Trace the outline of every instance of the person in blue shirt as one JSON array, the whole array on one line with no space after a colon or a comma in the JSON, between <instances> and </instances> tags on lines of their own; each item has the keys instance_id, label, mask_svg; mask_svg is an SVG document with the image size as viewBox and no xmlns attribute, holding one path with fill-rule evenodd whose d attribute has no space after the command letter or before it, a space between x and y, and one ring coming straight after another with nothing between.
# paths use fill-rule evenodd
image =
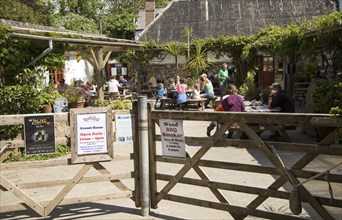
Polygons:
<instances>
[{"instance_id":1,"label":"person in blue shirt","mask_svg":"<svg viewBox=\"0 0 342 220\"><path fill-rule=\"evenodd\" d=\"M157 95L156 93L156 98L155 107L156 107L159 100L161 99L165 99L165 95L164 97L165 91L163 83L159 83L158 86Z\"/></svg>"}]
</instances>

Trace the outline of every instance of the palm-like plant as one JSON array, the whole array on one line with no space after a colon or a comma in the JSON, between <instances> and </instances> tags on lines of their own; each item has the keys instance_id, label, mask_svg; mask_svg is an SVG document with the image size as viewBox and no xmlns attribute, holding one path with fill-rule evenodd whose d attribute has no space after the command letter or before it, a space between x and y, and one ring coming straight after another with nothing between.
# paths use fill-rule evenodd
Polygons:
<instances>
[{"instance_id":1,"label":"palm-like plant","mask_svg":"<svg viewBox=\"0 0 342 220\"><path fill-rule=\"evenodd\" d=\"M184 52L186 48L184 44L185 43L175 42L169 42L165 44L164 43L163 48L166 52L174 57L176 66L176 75L178 72L178 56L184 53Z\"/></svg>"},{"instance_id":2,"label":"palm-like plant","mask_svg":"<svg viewBox=\"0 0 342 220\"><path fill-rule=\"evenodd\" d=\"M207 51L204 47L203 43L199 42L196 42L195 46L196 47L192 49L191 52L190 56L188 60L187 67L191 72L195 72L197 76L200 72L206 70L211 66L213 62L212 61L208 59L207 52Z\"/></svg>"}]
</instances>

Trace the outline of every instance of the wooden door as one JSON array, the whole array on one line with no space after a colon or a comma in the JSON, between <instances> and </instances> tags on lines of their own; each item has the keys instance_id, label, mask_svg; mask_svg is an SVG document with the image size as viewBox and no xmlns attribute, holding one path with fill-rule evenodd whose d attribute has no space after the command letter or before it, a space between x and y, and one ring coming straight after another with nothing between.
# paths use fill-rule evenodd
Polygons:
<instances>
[{"instance_id":1,"label":"wooden door","mask_svg":"<svg viewBox=\"0 0 342 220\"><path fill-rule=\"evenodd\" d=\"M275 81L274 68L274 57L272 56L263 56L262 59L262 72L261 77L262 87L265 88L270 85Z\"/></svg>"}]
</instances>

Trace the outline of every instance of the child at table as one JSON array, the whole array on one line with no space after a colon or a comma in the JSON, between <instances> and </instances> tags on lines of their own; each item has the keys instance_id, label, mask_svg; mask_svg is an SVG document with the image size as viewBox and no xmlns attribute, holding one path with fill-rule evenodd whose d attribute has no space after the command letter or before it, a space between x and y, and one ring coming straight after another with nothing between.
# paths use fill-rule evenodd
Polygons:
<instances>
[{"instance_id":1,"label":"child at table","mask_svg":"<svg viewBox=\"0 0 342 220\"><path fill-rule=\"evenodd\" d=\"M199 86L198 84L195 84L193 88L192 97L191 95L192 99L201 99L200 93Z\"/></svg>"},{"instance_id":2,"label":"child at table","mask_svg":"<svg viewBox=\"0 0 342 220\"><path fill-rule=\"evenodd\" d=\"M187 91L187 86L184 81L184 79L180 79L180 83L176 85L177 93L178 93L177 96L177 103L181 108L181 104L186 104L187 100L186 89ZM186 108L186 106L183 107Z\"/></svg>"},{"instance_id":3,"label":"child at table","mask_svg":"<svg viewBox=\"0 0 342 220\"><path fill-rule=\"evenodd\" d=\"M157 104L160 99L165 99L165 95L164 97L165 91L163 83L159 83L158 86L156 97L155 109L157 105Z\"/></svg>"}]
</instances>

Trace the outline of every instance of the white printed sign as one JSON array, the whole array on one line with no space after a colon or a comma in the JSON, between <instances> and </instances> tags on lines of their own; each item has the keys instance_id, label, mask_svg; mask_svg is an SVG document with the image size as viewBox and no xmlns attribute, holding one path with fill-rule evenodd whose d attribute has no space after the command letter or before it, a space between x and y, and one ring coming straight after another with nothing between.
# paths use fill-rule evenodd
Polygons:
<instances>
[{"instance_id":1,"label":"white printed sign","mask_svg":"<svg viewBox=\"0 0 342 220\"><path fill-rule=\"evenodd\" d=\"M106 124L106 113L100 113L96 114L77 114L77 135L78 149L77 153L80 155L85 154L90 154L107 153L107 140L106 131L107 133Z\"/></svg>"},{"instance_id":2,"label":"white printed sign","mask_svg":"<svg viewBox=\"0 0 342 220\"><path fill-rule=\"evenodd\" d=\"M183 129L183 121L179 120L170 120L160 119L159 121L161 137L162 145L162 153L164 157L177 157L184 158L186 157L185 146L185 141Z\"/></svg>"},{"instance_id":3,"label":"white printed sign","mask_svg":"<svg viewBox=\"0 0 342 220\"><path fill-rule=\"evenodd\" d=\"M134 118L133 119L132 115L115 115L116 131L115 130L116 137L116 141L119 142L124 142L133 141L133 126L132 126Z\"/></svg>"}]
</instances>

